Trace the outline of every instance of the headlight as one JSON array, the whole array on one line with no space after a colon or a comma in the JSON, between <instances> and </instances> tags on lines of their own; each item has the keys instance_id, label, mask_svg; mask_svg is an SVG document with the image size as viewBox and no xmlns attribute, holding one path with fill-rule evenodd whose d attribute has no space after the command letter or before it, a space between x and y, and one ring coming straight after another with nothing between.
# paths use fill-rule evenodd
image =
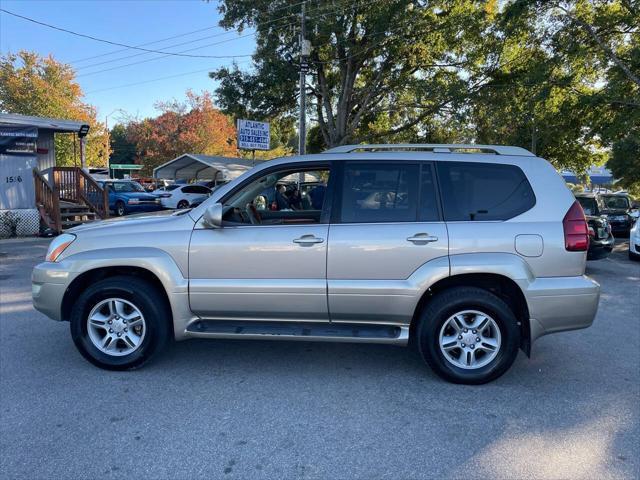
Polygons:
<instances>
[{"instance_id":1,"label":"headlight","mask_svg":"<svg viewBox=\"0 0 640 480\"><path fill-rule=\"evenodd\" d=\"M137 198L132 198L128 200L128 204L139 204L140 202L141 201Z\"/></svg>"},{"instance_id":2,"label":"headlight","mask_svg":"<svg viewBox=\"0 0 640 480\"><path fill-rule=\"evenodd\" d=\"M76 237L75 235L65 233L60 235L53 240L50 245L46 255L45 260L51 262L55 262L58 258L73 241L75 241Z\"/></svg>"}]
</instances>

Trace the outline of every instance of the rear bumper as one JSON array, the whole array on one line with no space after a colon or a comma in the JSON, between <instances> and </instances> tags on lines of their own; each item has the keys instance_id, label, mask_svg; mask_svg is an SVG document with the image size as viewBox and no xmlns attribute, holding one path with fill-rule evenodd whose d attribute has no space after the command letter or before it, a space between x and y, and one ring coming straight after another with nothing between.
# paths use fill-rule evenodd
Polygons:
<instances>
[{"instance_id":1,"label":"rear bumper","mask_svg":"<svg viewBox=\"0 0 640 480\"><path fill-rule=\"evenodd\" d=\"M609 235L608 239L596 240L591 237L588 251L587 260L596 260L600 259L605 258L611 253L615 242L613 235Z\"/></svg>"},{"instance_id":2,"label":"rear bumper","mask_svg":"<svg viewBox=\"0 0 640 480\"><path fill-rule=\"evenodd\" d=\"M584 275L576 277L537 278L528 288L526 294L530 317L531 342L544 335L564 331L586 328L592 325L597 312L600 293L600 284Z\"/></svg>"}]
</instances>

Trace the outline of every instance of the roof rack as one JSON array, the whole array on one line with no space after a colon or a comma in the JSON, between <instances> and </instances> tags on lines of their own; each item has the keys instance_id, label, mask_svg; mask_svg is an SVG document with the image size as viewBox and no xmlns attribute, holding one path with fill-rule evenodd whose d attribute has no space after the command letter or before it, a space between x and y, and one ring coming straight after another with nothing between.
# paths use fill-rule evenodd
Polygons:
<instances>
[{"instance_id":1,"label":"roof rack","mask_svg":"<svg viewBox=\"0 0 640 480\"><path fill-rule=\"evenodd\" d=\"M430 151L434 153L480 153L502 155L529 156L536 156L532 153L522 147L470 144L364 144L360 145L345 145L332 148L323 153L347 153L364 152L387 151Z\"/></svg>"}]
</instances>

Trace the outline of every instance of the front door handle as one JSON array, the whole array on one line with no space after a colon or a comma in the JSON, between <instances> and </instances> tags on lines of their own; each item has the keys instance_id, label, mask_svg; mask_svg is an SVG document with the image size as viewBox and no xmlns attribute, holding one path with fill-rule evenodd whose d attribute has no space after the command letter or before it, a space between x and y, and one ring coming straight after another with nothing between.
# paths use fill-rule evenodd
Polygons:
<instances>
[{"instance_id":1,"label":"front door handle","mask_svg":"<svg viewBox=\"0 0 640 480\"><path fill-rule=\"evenodd\" d=\"M426 233L418 233L413 236L407 238L407 241L411 242L415 244L424 244L438 241L438 237L430 235Z\"/></svg>"},{"instance_id":2,"label":"front door handle","mask_svg":"<svg viewBox=\"0 0 640 480\"><path fill-rule=\"evenodd\" d=\"M307 245L323 243L324 239L316 237L313 235L303 235L302 237L294 239L293 242L294 243L303 245Z\"/></svg>"}]
</instances>

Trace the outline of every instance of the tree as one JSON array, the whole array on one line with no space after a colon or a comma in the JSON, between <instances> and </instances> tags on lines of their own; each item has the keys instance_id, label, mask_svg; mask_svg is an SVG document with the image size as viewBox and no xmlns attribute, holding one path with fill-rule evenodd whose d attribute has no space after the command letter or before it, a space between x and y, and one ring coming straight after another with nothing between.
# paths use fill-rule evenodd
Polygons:
<instances>
[{"instance_id":1,"label":"tree","mask_svg":"<svg viewBox=\"0 0 640 480\"><path fill-rule=\"evenodd\" d=\"M626 0L587 0L553 1L545 0L467 1L382 0L371 2L333 0L309 5L306 28L314 50L310 61L311 79L307 88L312 119L308 140L310 151L318 151L334 145L363 142L469 142L507 144L525 147L552 161L559 168L573 168L579 175L591 165L605 162L618 142L628 137L637 140L640 126L640 102L637 78L640 67L638 3ZM222 25L229 28L255 27L257 44L252 71L241 71L237 66L212 72L210 76L220 82L215 94L224 111L237 115L263 117L280 114L297 115L297 62L300 1L294 0L226 0L221 3Z\"/></svg>"},{"instance_id":2,"label":"tree","mask_svg":"<svg viewBox=\"0 0 640 480\"><path fill-rule=\"evenodd\" d=\"M129 138L130 135L128 126L124 124L116 124L111 130L109 135L110 151L110 164L133 164L136 157L136 146Z\"/></svg>"},{"instance_id":3,"label":"tree","mask_svg":"<svg viewBox=\"0 0 640 480\"><path fill-rule=\"evenodd\" d=\"M419 127L452 108L465 92L465 80L458 74L462 66L475 64L478 50L474 47L479 41L496 7L496 1L434 1L427 4L405 0L380 0L376 2L348 2L335 0L322 2L308 12L306 27L313 49L310 64L312 78L308 91L321 136L327 147L360 140L369 136L390 137ZM294 113L296 108L297 67L291 59L296 56L299 49L296 29L291 27L298 24L300 3L292 0L224 0L219 8L223 16L221 23L224 27L242 29L249 26L256 29L257 50L254 56L254 72L242 72L236 67L219 69L210 75L221 82L215 93L223 109L231 114L264 117Z\"/></svg>"},{"instance_id":4,"label":"tree","mask_svg":"<svg viewBox=\"0 0 640 480\"><path fill-rule=\"evenodd\" d=\"M22 51L17 54L0 55L0 111L9 113L67 119L85 122L91 127L87 140L86 159L88 165L106 166L108 153L105 127L96 118L96 108L82 101L83 94L81 88L75 81L75 73L70 66L56 61L52 56L42 57L35 53ZM58 134L55 141L57 165L62 166L74 165L74 137Z\"/></svg>"},{"instance_id":5,"label":"tree","mask_svg":"<svg viewBox=\"0 0 640 480\"><path fill-rule=\"evenodd\" d=\"M570 166L579 173L595 163L602 163L610 156L615 176L622 175L620 164L631 150L628 146L640 143L640 86L637 73L640 69L640 10L636 3L625 0L604 0L595 2L587 0L559 1L537 0L510 1L502 11L500 31L506 33L496 37L496 51L512 59L504 67L490 73L488 82L475 102L487 108L485 117L513 132L518 129L522 131L505 139L523 146L528 129L532 147L559 166ZM529 122L505 122L505 111L520 109L520 115L529 117ZM631 181L623 178L623 183L629 187Z\"/></svg>"},{"instance_id":6,"label":"tree","mask_svg":"<svg viewBox=\"0 0 640 480\"><path fill-rule=\"evenodd\" d=\"M156 107L162 112L158 117L131 123L128 127L129 132L128 139L135 145L137 156L144 166L143 173L150 175L154 167L185 153L192 153L238 157L235 126L230 118L215 108L211 96L207 91L199 94L187 90L187 102L180 102L176 100L157 103Z\"/></svg>"},{"instance_id":7,"label":"tree","mask_svg":"<svg viewBox=\"0 0 640 480\"><path fill-rule=\"evenodd\" d=\"M607 165L611 170L615 178L621 179L621 186L631 189L640 194L640 141L637 136L630 136L619 141L614 144L613 149L612 156Z\"/></svg>"}]
</instances>

